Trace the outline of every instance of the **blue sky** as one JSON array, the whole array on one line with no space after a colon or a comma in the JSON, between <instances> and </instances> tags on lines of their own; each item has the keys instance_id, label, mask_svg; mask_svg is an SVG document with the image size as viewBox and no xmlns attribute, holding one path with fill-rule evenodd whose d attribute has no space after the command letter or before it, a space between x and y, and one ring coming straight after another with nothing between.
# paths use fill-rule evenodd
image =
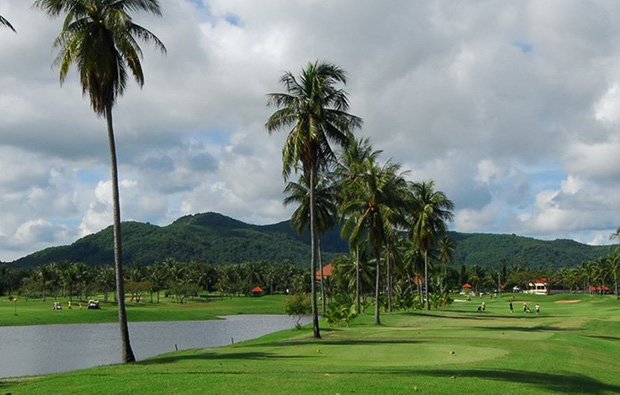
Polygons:
<instances>
[{"instance_id":1,"label":"blue sky","mask_svg":"<svg viewBox=\"0 0 620 395\"><path fill-rule=\"evenodd\" d=\"M169 48L166 56L144 45L145 86L141 90L133 81L117 104L114 116L119 155L123 219L166 225L182 215L213 210L257 225L285 220L293 209L282 207L281 148L285 134L268 135L263 126L272 109L266 108L266 93L283 90L278 81L284 71L298 72L307 62L319 59L334 62L348 71L351 112L365 119L359 136L370 137L375 147L410 171L411 180L431 180L454 201L456 208L452 229L465 232L512 233L546 239L568 238L587 243L609 243L608 236L620 222L620 105L620 2L600 1L586 2L576 0L456 2L448 0L410 1L329 1L167 0L162 3L162 18L137 14L134 20L153 31ZM24 0L5 0L0 3L0 14L9 19L19 33L0 29L0 119L0 260L8 261L48 246L66 244L111 224L108 153L104 121L96 117L82 94L74 70L61 88L57 70L51 67L55 52L50 48L62 24L37 12Z\"/></svg>"}]
</instances>

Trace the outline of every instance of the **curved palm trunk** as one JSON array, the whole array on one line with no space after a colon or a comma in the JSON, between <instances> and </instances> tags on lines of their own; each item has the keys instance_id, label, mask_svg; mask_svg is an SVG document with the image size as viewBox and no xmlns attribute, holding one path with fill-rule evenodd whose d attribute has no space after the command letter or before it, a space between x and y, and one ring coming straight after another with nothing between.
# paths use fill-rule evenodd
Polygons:
<instances>
[{"instance_id":1,"label":"curved palm trunk","mask_svg":"<svg viewBox=\"0 0 620 395\"><path fill-rule=\"evenodd\" d=\"M312 165L310 171L310 188L309 192L310 198L310 221L311 243L311 295L312 309L313 331L314 338L321 339L318 319L318 311L315 272L316 274L317 248L317 240L315 220L315 192L316 170L316 165Z\"/></svg>"},{"instance_id":2,"label":"curved palm trunk","mask_svg":"<svg viewBox=\"0 0 620 395\"><path fill-rule=\"evenodd\" d=\"M431 310L429 298L429 291L428 270L428 252L429 251L425 250L425 257L424 255L425 261L425 284L424 282L425 288L425 300L427 308L427 310Z\"/></svg>"},{"instance_id":3,"label":"curved palm trunk","mask_svg":"<svg viewBox=\"0 0 620 395\"><path fill-rule=\"evenodd\" d=\"M319 259L320 271L321 287L322 309L322 313L324 317L326 314L326 302L327 304L324 282L325 282L323 269L322 250L320 239L318 239L318 249Z\"/></svg>"},{"instance_id":4,"label":"curved palm trunk","mask_svg":"<svg viewBox=\"0 0 620 395\"><path fill-rule=\"evenodd\" d=\"M122 347L122 362L134 362L135 358L130 343L125 305L124 293L124 284L122 272L121 222L120 213L120 202L118 180L118 174L116 154L112 117L112 109L110 104L106 108L106 117L111 166L114 225L114 253L115 263L116 295Z\"/></svg>"},{"instance_id":5,"label":"curved palm trunk","mask_svg":"<svg viewBox=\"0 0 620 395\"><path fill-rule=\"evenodd\" d=\"M375 325L381 325L380 318L380 259L381 255L380 251L375 252L376 258L376 277L375 300Z\"/></svg>"},{"instance_id":6,"label":"curved palm trunk","mask_svg":"<svg viewBox=\"0 0 620 395\"><path fill-rule=\"evenodd\" d=\"M359 247L360 246L356 245L356 299L357 313L361 315L361 302L360 297L361 293L360 272L360 262Z\"/></svg>"}]
</instances>

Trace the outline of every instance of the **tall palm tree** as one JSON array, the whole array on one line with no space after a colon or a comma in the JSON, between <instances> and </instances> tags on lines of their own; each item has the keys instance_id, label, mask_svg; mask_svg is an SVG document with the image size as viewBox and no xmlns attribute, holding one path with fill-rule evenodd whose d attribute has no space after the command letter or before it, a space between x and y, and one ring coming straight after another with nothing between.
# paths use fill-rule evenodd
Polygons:
<instances>
[{"instance_id":1,"label":"tall palm tree","mask_svg":"<svg viewBox=\"0 0 620 395\"><path fill-rule=\"evenodd\" d=\"M319 171L326 168L336 160L331 143L344 147L349 143L353 130L361 126L361 119L348 113L349 105L346 92L336 86L340 84L346 85L346 73L336 65L317 61L307 65L298 78L288 71L279 79L288 92L282 93L272 93L268 95L268 105L278 109L268 119L266 126L269 133L282 129L290 129L283 150L283 176L286 181L292 171L302 170L309 180L309 207L311 246L311 283L313 326L314 338L321 338L318 323L318 309L314 276L316 271L317 251L317 239L315 189Z\"/></svg>"},{"instance_id":2,"label":"tall palm tree","mask_svg":"<svg viewBox=\"0 0 620 395\"><path fill-rule=\"evenodd\" d=\"M54 42L54 46L59 48L59 53L55 61L60 67L60 82L64 82L71 65L75 64L78 70L83 93L88 93L93 110L99 116L104 116L107 122L107 130L111 167L114 221L114 249L116 277L116 289L122 348L122 361L133 362L135 358L130 345L124 299L124 288L122 270L121 224L116 150L114 136L112 110L118 96L124 93L129 71L141 87L144 83L144 76L141 64L142 52L137 41L151 43L165 53L165 46L152 32L133 22L129 12L144 11L157 15L161 15L159 0L36 0L34 5L54 18L66 13L62 30Z\"/></svg>"},{"instance_id":3,"label":"tall palm tree","mask_svg":"<svg viewBox=\"0 0 620 395\"><path fill-rule=\"evenodd\" d=\"M452 202L448 199L444 193L440 191L435 191L434 182L430 182L414 183L414 201L416 208L412 214L411 223L412 235L417 241L420 248L424 252L425 270L425 298L427 309L430 310L429 295L428 291L429 285L428 277L429 257L429 252L435 244L438 237L446 231L446 222L453 218L452 211L454 207Z\"/></svg>"},{"instance_id":4,"label":"tall palm tree","mask_svg":"<svg viewBox=\"0 0 620 395\"><path fill-rule=\"evenodd\" d=\"M380 326L380 301L381 279L380 273L381 255L387 241L394 238L395 227L405 225L404 215L411 200L408 195L409 186L400 170L400 166L389 161L385 165L381 166L369 158L365 163L365 169L359 173L349 186L350 190L355 192L350 194L351 199L343 204L342 212L347 219L342 228L342 235L349 235L349 241L354 245L363 237L367 238L374 252L376 268L375 279L375 324Z\"/></svg>"},{"instance_id":5,"label":"tall palm tree","mask_svg":"<svg viewBox=\"0 0 620 395\"><path fill-rule=\"evenodd\" d=\"M0 15L0 26L5 26L14 31L15 33L15 30L13 26L11 25L9 21Z\"/></svg>"},{"instance_id":6,"label":"tall palm tree","mask_svg":"<svg viewBox=\"0 0 620 395\"><path fill-rule=\"evenodd\" d=\"M360 173L364 171L364 164L367 160L376 161L379 155L383 151L377 150L373 150L372 146L368 138L360 139L352 138L347 147L340 153L337 167L335 172L339 183L339 200L341 205L350 200L350 194L354 193L354 188L349 187ZM362 264L361 257L364 251L360 251L360 247L359 243L351 244L350 242L351 253L355 255L356 261L356 274L355 278L356 284L356 308L359 313L361 310L361 266Z\"/></svg>"},{"instance_id":7,"label":"tall palm tree","mask_svg":"<svg viewBox=\"0 0 620 395\"><path fill-rule=\"evenodd\" d=\"M324 316L326 313L326 306L325 283L323 275L323 271L322 252L320 244L320 238L328 230L334 226L336 222L337 210L337 192L335 184L326 176L317 177L317 182L315 186L315 208L316 231L319 243L318 246L321 286L322 310ZM291 222L295 229L300 234L309 229L310 211L309 205L310 201L309 194L310 187L308 178L305 175L300 177L299 182L289 182L284 189L286 196L283 202L285 206L295 203L299 205L292 215Z\"/></svg>"}]
</instances>

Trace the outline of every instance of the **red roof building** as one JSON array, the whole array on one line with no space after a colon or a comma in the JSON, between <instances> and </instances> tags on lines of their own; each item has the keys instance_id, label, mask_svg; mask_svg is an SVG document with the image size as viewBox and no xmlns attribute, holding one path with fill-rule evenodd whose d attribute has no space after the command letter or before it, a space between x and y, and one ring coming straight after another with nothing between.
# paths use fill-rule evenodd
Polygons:
<instances>
[{"instance_id":1,"label":"red roof building","mask_svg":"<svg viewBox=\"0 0 620 395\"><path fill-rule=\"evenodd\" d=\"M332 277L332 272L333 266L331 263L323 267L323 278L327 279L328 278ZM316 271L315 276L316 280L319 281L321 280L321 271L320 269Z\"/></svg>"},{"instance_id":2,"label":"red roof building","mask_svg":"<svg viewBox=\"0 0 620 395\"><path fill-rule=\"evenodd\" d=\"M254 293L262 293L263 291L263 289L261 287L257 286L252 289L253 294Z\"/></svg>"}]
</instances>

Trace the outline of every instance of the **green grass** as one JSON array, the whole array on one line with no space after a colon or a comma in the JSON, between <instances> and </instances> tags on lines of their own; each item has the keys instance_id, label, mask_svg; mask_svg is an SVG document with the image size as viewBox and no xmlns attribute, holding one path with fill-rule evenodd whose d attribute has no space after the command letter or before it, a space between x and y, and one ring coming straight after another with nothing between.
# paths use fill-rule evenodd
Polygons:
<instances>
[{"instance_id":1,"label":"green grass","mask_svg":"<svg viewBox=\"0 0 620 395\"><path fill-rule=\"evenodd\" d=\"M611 297L586 295L516 296L515 313L510 315L507 303L513 296L509 294L497 300L485 299L487 312L475 312L480 299L455 303L439 311L383 314L384 326L375 328L371 314L358 317L349 328L322 329L323 339L313 340L309 329L283 331L258 339L221 348L188 350L159 356L136 364L107 366L68 373L31 378L0 380L0 393L37 394L62 393L89 394L182 393L187 394L221 393L320 394L405 394L416 392L438 394L612 394L620 392L620 303ZM541 303L541 314L524 314L521 309L524 299L532 305ZM578 303L555 303L564 299L576 299Z\"/></svg>"},{"instance_id":2,"label":"green grass","mask_svg":"<svg viewBox=\"0 0 620 395\"><path fill-rule=\"evenodd\" d=\"M214 319L222 315L247 314L282 314L283 306L286 296L279 295L256 298L242 297L225 298L215 297L190 299L187 303L179 304L168 298L160 297L160 303L151 303L145 298L140 303L126 302L128 321L162 321L203 320ZM54 299L49 297L44 303L41 299L31 299L19 298L16 305L5 297L0 299L0 326L82 323L116 322L118 318L116 303L112 301L104 302L100 297L101 310L86 310L86 303L82 302L83 308L79 309L78 301L74 298L71 310L67 308L67 298L56 299L63 305L63 310L52 310Z\"/></svg>"}]
</instances>

